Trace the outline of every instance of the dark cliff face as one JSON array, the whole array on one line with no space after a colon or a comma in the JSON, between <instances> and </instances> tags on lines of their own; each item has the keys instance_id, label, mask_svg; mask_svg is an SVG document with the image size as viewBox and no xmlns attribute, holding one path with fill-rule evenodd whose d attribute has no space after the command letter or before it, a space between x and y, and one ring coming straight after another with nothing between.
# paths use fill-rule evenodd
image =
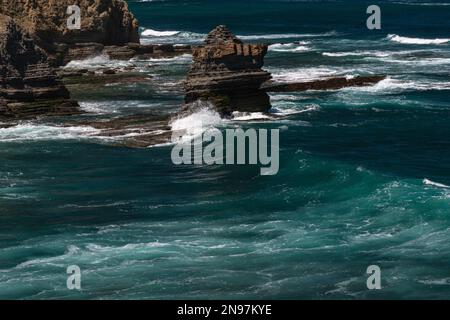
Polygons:
<instances>
[{"instance_id":1,"label":"dark cliff face","mask_svg":"<svg viewBox=\"0 0 450 320\"><path fill-rule=\"evenodd\" d=\"M52 1L46 0L2 0L0 3L0 13L10 16L26 31L46 42L76 43L91 42L101 43L105 45L121 45L131 42L139 42L138 26L138 22L130 12L126 3L122 0L77 0L79 1L65 0ZM81 10L81 30L69 30L67 27L67 20L69 16L67 13L67 7L77 3Z\"/></svg>"},{"instance_id":2,"label":"dark cliff face","mask_svg":"<svg viewBox=\"0 0 450 320\"><path fill-rule=\"evenodd\" d=\"M1 0L0 5L0 12L13 18L22 29L33 36L35 43L45 50L55 65L62 64L71 47L83 44L116 45L124 45L128 43L139 43L138 22L129 10L126 2L122 0L59 0L55 1L43 0ZM70 30L67 26L67 21L70 16L67 12L67 7L77 3L81 10L81 30Z\"/></svg>"},{"instance_id":3,"label":"dark cliff face","mask_svg":"<svg viewBox=\"0 0 450 320\"><path fill-rule=\"evenodd\" d=\"M78 104L70 99L70 94L58 79L54 71L48 64L46 54L39 48L35 45L32 39L26 37L23 32L10 17L0 14L0 118L21 118L32 117L44 114L70 114L79 113Z\"/></svg>"},{"instance_id":4,"label":"dark cliff face","mask_svg":"<svg viewBox=\"0 0 450 320\"><path fill-rule=\"evenodd\" d=\"M267 44L245 44L234 36L225 26L218 26L208 34L204 45L193 49L193 62L189 71L185 86L186 93L185 102L189 104L197 100L203 100L210 101L221 114L228 114L234 111L253 112L264 112L270 109L270 99L266 92L260 89L262 84L271 78L269 73L261 69L267 52Z\"/></svg>"}]
</instances>

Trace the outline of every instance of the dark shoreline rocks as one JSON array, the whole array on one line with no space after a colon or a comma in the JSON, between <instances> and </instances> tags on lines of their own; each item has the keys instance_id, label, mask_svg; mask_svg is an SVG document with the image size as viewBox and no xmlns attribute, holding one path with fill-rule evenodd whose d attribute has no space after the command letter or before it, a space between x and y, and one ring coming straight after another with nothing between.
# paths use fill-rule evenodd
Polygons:
<instances>
[{"instance_id":1,"label":"dark shoreline rocks","mask_svg":"<svg viewBox=\"0 0 450 320\"><path fill-rule=\"evenodd\" d=\"M69 115L81 113L77 101L71 100L69 92L57 76L53 68L48 63L46 54L38 47L34 43L32 39L28 38L10 17L0 14L0 118L30 118L42 115Z\"/></svg>"},{"instance_id":2,"label":"dark shoreline rocks","mask_svg":"<svg viewBox=\"0 0 450 320\"><path fill-rule=\"evenodd\" d=\"M270 92L298 92L310 90L334 90L341 89L347 87L357 87L366 86L377 83L387 78L385 76L375 75L377 76L358 76L353 78L339 77L315 80L315 81L292 83L277 83L275 82L271 83L269 82L264 84L262 87L265 91Z\"/></svg>"},{"instance_id":3,"label":"dark shoreline rocks","mask_svg":"<svg viewBox=\"0 0 450 320\"><path fill-rule=\"evenodd\" d=\"M103 55L107 55L110 59L119 60L129 60L133 58L141 59L156 58L169 58L191 53L191 46L174 46L169 44L159 45L143 45L135 43L129 43L123 46L106 46L96 43L79 43L66 48L65 52L62 56L62 61L60 61L59 65L65 65L71 61L76 60L82 60L88 58Z\"/></svg>"}]
</instances>

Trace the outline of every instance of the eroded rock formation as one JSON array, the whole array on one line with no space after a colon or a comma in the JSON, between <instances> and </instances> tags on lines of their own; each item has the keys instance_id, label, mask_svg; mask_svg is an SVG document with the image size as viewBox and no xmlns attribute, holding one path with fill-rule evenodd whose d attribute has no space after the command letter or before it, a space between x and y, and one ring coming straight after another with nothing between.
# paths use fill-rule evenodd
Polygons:
<instances>
[{"instance_id":1,"label":"eroded rock formation","mask_svg":"<svg viewBox=\"0 0 450 320\"><path fill-rule=\"evenodd\" d=\"M189 71L185 85L186 95L184 101L188 104L198 100L209 100L221 114L228 114L234 111L255 112L266 112L270 107L270 99L267 93L259 88L263 83L271 78L270 73L262 70L263 60L268 48L266 44L245 44L234 36L225 26L218 26L208 34L204 45L193 48L193 62Z\"/></svg>"},{"instance_id":2,"label":"eroded rock formation","mask_svg":"<svg viewBox=\"0 0 450 320\"><path fill-rule=\"evenodd\" d=\"M271 108L270 99L267 92L294 92L312 90L334 90L354 86L365 86L377 83L385 78L385 76L360 76L352 78L340 77L326 78L308 82L290 83L272 82L270 73L261 69L264 63L264 57L267 52L268 46L264 44L245 44L237 38L224 26L218 26L208 34L203 46L193 48L193 61L186 80L185 87L186 94L185 99L186 104L182 111L191 111L197 106L193 102L200 100L211 102L222 115L227 115L235 111L244 112L266 112Z\"/></svg>"},{"instance_id":3,"label":"eroded rock formation","mask_svg":"<svg viewBox=\"0 0 450 320\"><path fill-rule=\"evenodd\" d=\"M27 37L25 33L16 24L10 17L0 14L0 118L23 118L46 114L61 115L79 113L78 104L70 99L70 95L67 89L62 84L57 77L54 70L48 65L46 54L34 44L33 40Z\"/></svg>"},{"instance_id":4,"label":"eroded rock formation","mask_svg":"<svg viewBox=\"0 0 450 320\"><path fill-rule=\"evenodd\" d=\"M99 49L103 50L103 46L121 46L131 43L139 44L138 22L129 10L125 1L121 0L1 0L0 4L0 13L10 16L27 32L32 35L36 43L47 52L54 64L62 64L67 60L67 56L76 56L78 51L83 57L96 53ZM70 30L67 26L67 7L76 4L81 8L81 30Z\"/></svg>"}]
</instances>

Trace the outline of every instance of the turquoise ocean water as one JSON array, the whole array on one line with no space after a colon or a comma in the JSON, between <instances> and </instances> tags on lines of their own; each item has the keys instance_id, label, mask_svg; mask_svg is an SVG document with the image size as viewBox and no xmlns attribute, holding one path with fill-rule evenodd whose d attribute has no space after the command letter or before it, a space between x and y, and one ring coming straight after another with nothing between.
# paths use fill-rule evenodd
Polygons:
<instances>
[{"instance_id":1,"label":"turquoise ocean water","mask_svg":"<svg viewBox=\"0 0 450 320\"><path fill-rule=\"evenodd\" d=\"M224 24L246 41L271 43L264 67L279 81L306 81L329 75L344 76L386 74L389 78L370 87L271 95L274 111L286 115L282 120L258 121L258 115L247 115L248 121L221 120L210 110L203 110L196 116L213 121L219 128L280 128L280 172L274 176L260 176L258 166L173 166L170 157L171 146L137 149L119 148L93 136L95 129L88 127L60 127L61 120L27 122L0 130L0 298L19 299L197 299L309 299L450 298L450 2L381 1L382 30L372 31L365 28L367 1L192 1L162 1L128 2L140 22L143 43L199 43L216 24ZM72 68L93 68L132 63L154 78L151 84L121 84L73 93L85 110L100 118L138 113L173 113L184 100L180 85L192 58L187 55L175 58L127 62L112 61L102 57L71 63ZM71 291L66 288L66 267L77 264L82 270L82 291ZM368 291L366 267L378 264L382 273L382 290Z\"/></svg>"}]
</instances>

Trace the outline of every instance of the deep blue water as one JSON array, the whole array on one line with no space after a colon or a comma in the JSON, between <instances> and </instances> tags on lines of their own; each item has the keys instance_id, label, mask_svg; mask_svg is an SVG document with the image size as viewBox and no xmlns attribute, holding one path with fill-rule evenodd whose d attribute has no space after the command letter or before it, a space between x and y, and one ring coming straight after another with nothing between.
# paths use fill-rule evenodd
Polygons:
<instances>
[{"instance_id":1,"label":"deep blue water","mask_svg":"<svg viewBox=\"0 0 450 320\"><path fill-rule=\"evenodd\" d=\"M60 128L57 123L27 122L0 132L0 298L19 299L145 299L218 298L283 299L450 298L450 2L381 1L382 30L372 31L365 27L369 2L359 1L168 1L129 2L130 8L139 19L144 43L199 43L216 24L225 24L246 41L272 43L264 65L280 81L310 80L329 75L387 74L389 78L371 87L272 95L274 110L288 116L277 121L220 121L220 127L280 128L280 172L274 176L260 176L258 166L174 166L170 159L171 146L136 149L116 147L91 136L93 129L84 127ZM172 113L182 104L183 96L179 86L191 61L189 55L180 58L132 62L154 78L151 84L129 84L73 93L85 109L100 118L141 112ZM77 264L82 270L82 291L71 291L66 288L66 267ZM382 273L382 289L373 291L366 289L366 267L378 264ZM76 63L75 67L111 66L119 63L101 58Z\"/></svg>"}]
</instances>

